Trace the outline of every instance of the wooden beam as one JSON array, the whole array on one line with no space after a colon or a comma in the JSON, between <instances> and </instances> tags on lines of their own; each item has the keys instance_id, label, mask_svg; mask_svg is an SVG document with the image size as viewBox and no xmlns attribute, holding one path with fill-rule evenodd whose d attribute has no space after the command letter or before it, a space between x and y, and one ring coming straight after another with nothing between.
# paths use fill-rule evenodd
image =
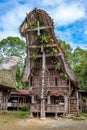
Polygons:
<instances>
[{"instance_id":1,"label":"wooden beam","mask_svg":"<svg viewBox=\"0 0 87 130\"><path fill-rule=\"evenodd\" d=\"M37 45L36 46L34 45L28 45L28 48L34 49L37 48L41 48L43 46L39 45L41 46ZM46 48L57 47L57 44L54 43L46 46L43 47Z\"/></svg>"},{"instance_id":2,"label":"wooden beam","mask_svg":"<svg viewBox=\"0 0 87 130\"><path fill-rule=\"evenodd\" d=\"M45 57L57 57L62 55L60 54L55 55L55 56L50 54L46 54ZM37 55L36 58L41 58L43 56L41 55ZM28 56L28 58L32 58L32 56Z\"/></svg>"},{"instance_id":3,"label":"wooden beam","mask_svg":"<svg viewBox=\"0 0 87 130\"><path fill-rule=\"evenodd\" d=\"M28 27L25 31L27 32L38 31L38 28L32 29L28 29ZM40 30L52 28L52 26L42 26L44 27L39 27Z\"/></svg>"}]
</instances>

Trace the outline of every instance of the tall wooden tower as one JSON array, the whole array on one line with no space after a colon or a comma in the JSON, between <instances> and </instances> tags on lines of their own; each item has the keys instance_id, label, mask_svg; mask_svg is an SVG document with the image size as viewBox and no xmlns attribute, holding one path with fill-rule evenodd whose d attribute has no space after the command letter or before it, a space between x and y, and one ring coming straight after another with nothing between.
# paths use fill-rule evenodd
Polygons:
<instances>
[{"instance_id":1,"label":"tall wooden tower","mask_svg":"<svg viewBox=\"0 0 87 130\"><path fill-rule=\"evenodd\" d=\"M27 54L25 61L24 71L23 72L22 81L27 83L31 88L32 86L32 101L30 109L31 113L35 114L40 115L41 118L45 118L45 117L48 113L52 113L56 115L59 113L68 113L71 111L72 107L74 111L78 111L78 104L77 100L78 98L76 94L77 92L77 83L67 63L65 62L64 55L55 36L54 29L53 21L49 15L44 11L39 9L34 9L33 11L28 14L27 15L23 23L21 24L20 29L21 34L26 38ZM74 95L76 102L73 107L70 103L71 98L70 100L71 95Z\"/></svg>"}]
</instances>

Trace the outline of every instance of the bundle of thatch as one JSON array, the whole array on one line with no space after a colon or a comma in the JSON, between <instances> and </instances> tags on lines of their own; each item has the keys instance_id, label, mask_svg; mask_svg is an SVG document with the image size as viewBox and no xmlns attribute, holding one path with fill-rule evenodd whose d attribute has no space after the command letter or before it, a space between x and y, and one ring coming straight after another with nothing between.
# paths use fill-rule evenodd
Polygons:
<instances>
[{"instance_id":1,"label":"bundle of thatch","mask_svg":"<svg viewBox=\"0 0 87 130\"><path fill-rule=\"evenodd\" d=\"M20 58L15 56L8 56L10 57L6 57L4 61L2 61L4 62L0 64L0 87L4 87L9 88L7 87L11 88L15 88L16 86L16 81L15 83L16 79L16 75L17 65L19 61Z\"/></svg>"}]
</instances>

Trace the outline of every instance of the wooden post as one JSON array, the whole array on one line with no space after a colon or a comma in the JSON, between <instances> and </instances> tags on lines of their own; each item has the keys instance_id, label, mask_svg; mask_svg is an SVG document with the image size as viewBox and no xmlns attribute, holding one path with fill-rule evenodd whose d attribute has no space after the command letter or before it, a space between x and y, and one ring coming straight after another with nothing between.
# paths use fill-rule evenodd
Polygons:
<instances>
[{"instance_id":1,"label":"wooden post","mask_svg":"<svg viewBox=\"0 0 87 130\"><path fill-rule=\"evenodd\" d=\"M38 29L37 27L38 33L38 37L40 34L40 28L39 21L37 21Z\"/></svg>"},{"instance_id":2,"label":"wooden post","mask_svg":"<svg viewBox=\"0 0 87 130\"><path fill-rule=\"evenodd\" d=\"M0 113L2 113L2 91L0 91Z\"/></svg>"},{"instance_id":3,"label":"wooden post","mask_svg":"<svg viewBox=\"0 0 87 130\"><path fill-rule=\"evenodd\" d=\"M43 53L42 62L42 77L41 90L41 99L45 98L44 97L44 92L45 80L45 76L44 78L45 74L45 55L44 48L42 48Z\"/></svg>"},{"instance_id":4,"label":"wooden post","mask_svg":"<svg viewBox=\"0 0 87 130\"><path fill-rule=\"evenodd\" d=\"M79 93L80 98L80 102L79 103L80 107L79 110L81 114L82 111L82 98L81 93Z\"/></svg>"},{"instance_id":5,"label":"wooden post","mask_svg":"<svg viewBox=\"0 0 87 130\"><path fill-rule=\"evenodd\" d=\"M56 121L58 118L57 113L56 111L54 119L55 117Z\"/></svg>"},{"instance_id":6,"label":"wooden post","mask_svg":"<svg viewBox=\"0 0 87 130\"><path fill-rule=\"evenodd\" d=\"M5 108L7 112L8 104L8 97L6 97L6 108Z\"/></svg>"},{"instance_id":7,"label":"wooden post","mask_svg":"<svg viewBox=\"0 0 87 130\"><path fill-rule=\"evenodd\" d=\"M51 104L50 100L50 96L48 94L47 100L47 104Z\"/></svg>"},{"instance_id":8,"label":"wooden post","mask_svg":"<svg viewBox=\"0 0 87 130\"><path fill-rule=\"evenodd\" d=\"M65 114L69 113L68 112L68 98L65 94L64 98L65 100Z\"/></svg>"},{"instance_id":9,"label":"wooden post","mask_svg":"<svg viewBox=\"0 0 87 130\"><path fill-rule=\"evenodd\" d=\"M79 115L79 98L78 91L76 92L77 100L77 112Z\"/></svg>"},{"instance_id":10,"label":"wooden post","mask_svg":"<svg viewBox=\"0 0 87 130\"><path fill-rule=\"evenodd\" d=\"M34 95L32 95L32 103L35 103L34 99Z\"/></svg>"},{"instance_id":11,"label":"wooden post","mask_svg":"<svg viewBox=\"0 0 87 130\"><path fill-rule=\"evenodd\" d=\"M43 99L45 98L41 99L41 119L45 119L45 99Z\"/></svg>"},{"instance_id":12,"label":"wooden post","mask_svg":"<svg viewBox=\"0 0 87 130\"><path fill-rule=\"evenodd\" d=\"M42 54L43 52L42 59L42 77L41 90L41 119L44 119L45 117L45 103L44 94L45 80L45 52L43 46L42 48Z\"/></svg>"},{"instance_id":13,"label":"wooden post","mask_svg":"<svg viewBox=\"0 0 87 130\"><path fill-rule=\"evenodd\" d=\"M35 103L34 96L33 94L31 97L31 104L34 104ZM32 108L30 104L30 116L28 117L32 118L33 116Z\"/></svg>"},{"instance_id":14,"label":"wooden post","mask_svg":"<svg viewBox=\"0 0 87 130\"><path fill-rule=\"evenodd\" d=\"M69 96L68 102L69 106L68 104L68 112L70 115L70 98Z\"/></svg>"}]
</instances>

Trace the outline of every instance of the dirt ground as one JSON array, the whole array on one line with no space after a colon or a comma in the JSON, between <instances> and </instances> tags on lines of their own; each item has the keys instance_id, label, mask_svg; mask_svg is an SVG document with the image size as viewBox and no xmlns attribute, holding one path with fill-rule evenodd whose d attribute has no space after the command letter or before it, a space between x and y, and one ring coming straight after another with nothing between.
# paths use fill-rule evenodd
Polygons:
<instances>
[{"instance_id":1,"label":"dirt ground","mask_svg":"<svg viewBox=\"0 0 87 130\"><path fill-rule=\"evenodd\" d=\"M12 122L8 121L10 122L7 121L6 123L6 119L3 123L2 125L0 121L0 130L87 130L87 120L75 121L77 120L70 119L60 118L56 120L51 118L47 118L43 120L37 119L38 118L34 118L30 119L29 118L25 119L20 119L16 121L10 121Z\"/></svg>"},{"instance_id":2,"label":"dirt ground","mask_svg":"<svg viewBox=\"0 0 87 130\"><path fill-rule=\"evenodd\" d=\"M34 118L32 119L28 119L25 121L20 122L20 121L16 124L19 125L20 125L24 127L24 126L27 127L25 126L29 127L29 130L34 130L32 129L37 130L87 130L87 120L78 121L70 119L68 119L60 118L56 120L49 118L42 120Z\"/></svg>"}]
</instances>

